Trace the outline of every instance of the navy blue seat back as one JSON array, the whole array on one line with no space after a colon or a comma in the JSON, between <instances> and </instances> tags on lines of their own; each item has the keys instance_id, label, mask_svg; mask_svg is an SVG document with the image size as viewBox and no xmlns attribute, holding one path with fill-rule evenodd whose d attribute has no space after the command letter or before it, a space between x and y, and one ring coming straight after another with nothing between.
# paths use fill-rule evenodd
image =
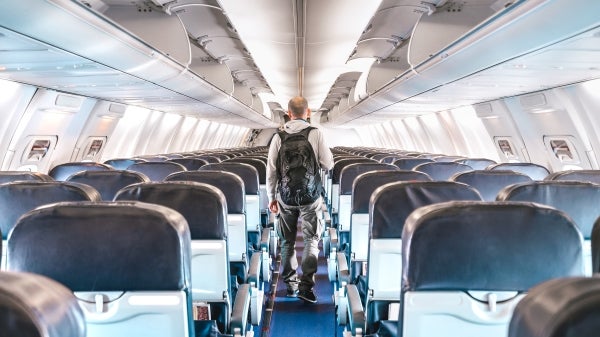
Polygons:
<instances>
[{"instance_id":1,"label":"navy blue seat back","mask_svg":"<svg viewBox=\"0 0 600 337\"><path fill-rule=\"evenodd\" d=\"M423 182L397 182L384 185L378 188L373 192L369 208L370 218L370 238L374 239L385 238L402 238L402 234L405 221L410 214L417 208L435 203L459 200L481 200L481 197L477 191L468 185L460 183L443 181L425 181Z\"/></svg>"},{"instance_id":2,"label":"navy blue seat back","mask_svg":"<svg viewBox=\"0 0 600 337\"><path fill-rule=\"evenodd\" d=\"M395 161L401 158L401 156L399 155L388 155L378 160L382 163L389 164L393 164L394 162Z\"/></svg>"},{"instance_id":3,"label":"navy blue seat back","mask_svg":"<svg viewBox=\"0 0 600 337\"><path fill-rule=\"evenodd\" d=\"M105 160L104 164L109 165L112 167L117 170L126 170L129 166L134 164L137 163L146 162L146 160L138 158L137 159L131 158L117 158L113 159Z\"/></svg>"},{"instance_id":4,"label":"navy blue seat back","mask_svg":"<svg viewBox=\"0 0 600 337\"><path fill-rule=\"evenodd\" d=\"M145 175L152 181L161 181L169 175L169 174L177 172L186 171L186 168L182 165L174 162L166 161L159 161L155 162L146 162L136 163L131 165L126 169L132 171L139 172Z\"/></svg>"},{"instance_id":5,"label":"navy blue seat back","mask_svg":"<svg viewBox=\"0 0 600 337\"><path fill-rule=\"evenodd\" d=\"M82 171L70 176L67 181L84 184L94 187L100 194L102 199L108 201L113 200L118 190L132 184L151 181L148 177L141 173L133 171L115 170L110 170L108 171Z\"/></svg>"},{"instance_id":6,"label":"navy blue seat back","mask_svg":"<svg viewBox=\"0 0 600 337\"><path fill-rule=\"evenodd\" d=\"M228 162L232 162L243 163L248 164L254 167L257 171L259 175L259 184L263 185L266 184L266 164L261 160L257 158L236 157L227 161Z\"/></svg>"},{"instance_id":7,"label":"navy blue seat back","mask_svg":"<svg viewBox=\"0 0 600 337\"><path fill-rule=\"evenodd\" d=\"M364 158L346 158L335 161L334 165L331 171L332 184L339 184L340 182L341 172L346 166L357 163L378 163L370 159Z\"/></svg>"},{"instance_id":8,"label":"navy blue seat back","mask_svg":"<svg viewBox=\"0 0 600 337\"><path fill-rule=\"evenodd\" d=\"M403 170L397 171L372 171L361 174L355 178L352 190L352 213L369 213L369 203L372 193L379 187L391 182L414 181L431 181L430 177L424 173L420 172Z\"/></svg>"},{"instance_id":9,"label":"navy blue seat back","mask_svg":"<svg viewBox=\"0 0 600 337\"><path fill-rule=\"evenodd\" d=\"M208 162L204 160L195 158L174 158L169 160L170 162L174 162L182 165L189 171L193 171L197 170L204 165L208 164Z\"/></svg>"},{"instance_id":10,"label":"navy blue seat back","mask_svg":"<svg viewBox=\"0 0 600 337\"><path fill-rule=\"evenodd\" d=\"M180 214L166 207L136 202L67 202L54 204L31 211L18 221L8 242L8 270L31 272L47 276L63 284L73 291L174 290L188 290L190 270L189 262L190 236L186 221Z\"/></svg>"},{"instance_id":11,"label":"navy blue seat back","mask_svg":"<svg viewBox=\"0 0 600 337\"><path fill-rule=\"evenodd\" d=\"M193 182L175 181L168 182L154 182L131 185L120 190L115 197L115 201L124 200L133 200L156 204L168 207L182 214L187 221L192 240L213 239L227 239L227 229L226 222L227 206L225 197L219 189L211 185Z\"/></svg>"},{"instance_id":12,"label":"navy blue seat back","mask_svg":"<svg viewBox=\"0 0 600 337\"><path fill-rule=\"evenodd\" d=\"M388 164L376 163L356 163L345 166L340 173L340 195L351 195L353 191L353 185L356 177L364 173L371 171L395 171L400 170L396 166Z\"/></svg>"},{"instance_id":13,"label":"navy blue seat back","mask_svg":"<svg viewBox=\"0 0 600 337\"><path fill-rule=\"evenodd\" d=\"M199 171L190 171L174 173L165 178L165 181L189 181L207 184L217 187L224 195L226 200L228 213L245 213L244 181L237 175L231 172L219 171L201 170Z\"/></svg>"},{"instance_id":14,"label":"navy blue seat back","mask_svg":"<svg viewBox=\"0 0 600 337\"><path fill-rule=\"evenodd\" d=\"M485 158L465 158L461 159L454 160L454 163L455 162L463 164L470 166L475 170L483 170L487 168L488 166L497 164L497 162L493 160Z\"/></svg>"},{"instance_id":15,"label":"navy blue seat back","mask_svg":"<svg viewBox=\"0 0 600 337\"><path fill-rule=\"evenodd\" d=\"M65 181L71 175L81 171L102 171L114 169L110 166L105 164L100 163L88 162L68 162L70 163L65 163L54 166L49 172L48 175L52 177L54 180L61 181Z\"/></svg>"},{"instance_id":16,"label":"navy blue seat back","mask_svg":"<svg viewBox=\"0 0 600 337\"><path fill-rule=\"evenodd\" d=\"M450 162L433 162L427 163L420 164L414 167L413 170L423 172L427 174L434 180L442 181L443 180L448 180L455 174L463 172L472 171L472 169L470 166L458 163Z\"/></svg>"},{"instance_id":17,"label":"navy blue seat back","mask_svg":"<svg viewBox=\"0 0 600 337\"><path fill-rule=\"evenodd\" d=\"M229 172L233 173L239 176L244 182L245 194L250 195L255 195L259 194L259 175L257 170L252 166L248 164L232 162L224 162L220 163L208 164L201 167L200 170L217 170Z\"/></svg>"},{"instance_id":18,"label":"navy blue seat back","mask_svg":"<svg viewBox=\"0 0 600 337\"><path fill-rule=\"evenodd\" d=\"M498 163L500 164L491 165L485 169L492 170L510 170L528 175L534 180L543 180L551 173L544 166L532 163Z\"/></svg>"},{"instance_id":19,"label":"navy blue seat back","mask_svg":"<svg viewBox=\"0 0 600 337\"><path fill-rule=\"evenodd\" d=\"M566 336L589 337L597 337L600 330L600 321L597 317L600 313L600 278L566 277L544 282L531 289L525 298L520 301L515 308L509 326L508 337L562 337Z\"/></svg>"},{"instance_id":20,"label":"navy blue seat back","mask_svg":"<svg viewBox=\"0 0 600 337\"><path fill-rule=\"evenodd\" d=\"M600 170L569 170L565 171L561 171L552 173L547 176L544 180L558 180L563 181L567 180L589 182L596 183L600 183Z\"/></svg>"},{"instance_id":21,"label":"navy blue seat back","mask_svg":"<svg viewBox=\"0 0 600 337\"><path fill-rule=\"evenodd\" d=\"M593 224L600 215L600 185L586 182L564 181L534 181L532 182L512 185L499 192L497 200L502 201L525 201L534 202L551 206L564 212L573 219L579 228L585 239L589 239L591 235Z\"/></svg>"},{"instance_id":22,"label":"navy blue seat back","mask_svg":"<svg viewBox=\"0 0 600 337\"><path fill-rule=\"evenodd\" d=\"M53 181L54 179L48 175L42 173L23 171L0 171L0 184L5 183L17 181Z\"/></svg>"},{"instance_id":23,"label":"navy blue seat back","mask_svg":"<svg viewBox=\"0 0 600 337\"><path fill-rule=\"evenodd\" d=\"M475 170L473 171L463 172L452 176L450 180L467 184L475 188L481 195L484 201L494 201L500 191L507 186L518 183L531 182L532 180L529 176L514 171L504 170L491 171L487 170Z\"/></svg>"},{"instance_id":24,"label":"navy blue seat back","mask_svg":"<svg viewBox=\"0 0 600 337\"><path fill-rule=\"evenodd\" d=\"M411 170L416 166L424 163L435 162L431 159L421 158L401 158L393 162L393 165L397 166L399 169L404 170Z\"/></svg>"},{"instance_id":25,"label":"navy blue seat back","mask_svg":"<svg viewBox=\"0 0 600 337\"><path fill-rule=\"evenodd\" d=\"M205 161L209 163L217 163L221 162L220 158L210 155L199 155L191 157L193 158L200 159Z\"/></svg>"},{"instance_id":26,"label":"navy blue seat back","mask_svg":"<svg viewBox=\"0 0 600 337\"><path fill-rule=\"evenodd\" d=\"M54 181L48 182L26 181L17 181L19 182L8 183L0 185L0 215L0 231L6 240L17 219L27 212L39 206L52 203L64 201L101 201L100 195L96 190L89 186L70 182Z\"/></svg>"},{"instance_id":27,"label":"navy blue seat back","mask_svg":"<svg viewBox=\"0 0 600 337\"><path fill-rule=\"evenodd\" d=\"M37 274L10 272L0 272L0 335L7 337L86 337L86 326L83 312L79 306L75 297L71 291L61 284L51 279Z\"/></svg>"},{"instance_id":28,"label":"navy blue seat back","mask_svg":"<svg viewBox=\"0 0 600 337\"><path fill-rule=\"evenodd\" d=\"M530 203L504 202L468 202L454 201L427 206L415 211L406 221L403 234L403 267L402 292L418 290L479 290L514 291L523 292L544 281L558 277L583 275L582 254L582 238L577 226L563 213L547 206Z\"/></svg>"}]
</instances>

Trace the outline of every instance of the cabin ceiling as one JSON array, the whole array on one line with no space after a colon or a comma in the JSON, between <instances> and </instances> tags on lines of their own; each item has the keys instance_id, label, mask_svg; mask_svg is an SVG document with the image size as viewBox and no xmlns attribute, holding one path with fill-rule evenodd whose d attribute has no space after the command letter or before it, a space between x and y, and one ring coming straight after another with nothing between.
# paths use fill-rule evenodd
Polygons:
<instances>
[{"instance_id":1,"label":"cabin ceiling","mask_svg":"<svg viewBox=\"0 0 600 337\"><path fill-rule=\"evenodd\" d=\"M0 77L51 89L164 111L196 116L224 123L254 128L274 127L282 123L288 99L299 94L307 97L314 116L330 126L351 127L445 110L600 77L599 0L327 0L256 0L243 6L236 0L15 0L0 12Z\"/></svg>"}]
</instances>

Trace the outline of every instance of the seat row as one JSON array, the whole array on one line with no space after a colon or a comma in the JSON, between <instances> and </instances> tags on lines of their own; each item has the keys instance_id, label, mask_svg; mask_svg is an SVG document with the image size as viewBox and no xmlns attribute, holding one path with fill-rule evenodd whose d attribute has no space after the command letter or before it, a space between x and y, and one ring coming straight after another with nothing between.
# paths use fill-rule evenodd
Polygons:
<instances>
[{"instance_id":1,"label":"seat row","mask_svg":"<svg viewBox=\"0 0 600 337\"><path fill-rule=\"evenodd\" d=\"M91 301L96 304L95 310L105 305L112 311L122 304L116 286L127 290L138 285L158 287L177 264L152 254L166 255L163 249L173 250L159 240L141 243L145 248L137 246L139 238L155 235L153 228L145 228L139 222L147 223L145 212L155 209L166 209L169 217L184 218L183 223L177 226L186 228L182 235L192 241L174 254L187 261L183 270L195 277L172 282L189 288L190 302L194 301L210 308L212 320L222 332L246 331L246 316L255 324L259 323L263 298L261 264L269 266L264 254L258 253L247 256L241 179L231 173L219 172L218 177L223 180L228 177L239 180L238 199L231 199L232 207L230 213L222 191L211 185L187 181L148 182L129 185L118 192L114 202L100 202L99 193L87 185L68 182L17 182L0 184L0 205L5 216L0 227L4 234L6 251L3 261L5 269L34 272L59 280L74 291L99 291L100 297L84 297L81 302ZM56 227L34 235L28 234L20 238L21 223L30 221L32 212L43 214L39 221L33 221L31 228L35 231L56 221ZM140 269L160 266L160 271L147 275L155 281L139 277ZM90 283L81 283L82 275L89 271ZM210 171L182 172L182 174L205 175ZM86 318L96 317L98 313L92 310ZM50 204L59 201L71 201L71 204ZM56 264L69 264L61 271ZM130 250L140 252L143 256L132 255ZM236 311L236 303L240 303L241 312ZM28 259L23 266L20 261L24 257ZM240 317L233 319L231 313L237 313ZM56 237L52 243L47 240L50 236ZM101 320L98 324L103 327L107 323ZM88 253L100 257L88 258ZM27 247L38 244L38 249ZM123 247L111 247L114 243ZM102 236L94 231L102 231ZM115 330L109 335L117 335ZM118 230L113 226L124 227Z\"/></svg>"}]
</instances>

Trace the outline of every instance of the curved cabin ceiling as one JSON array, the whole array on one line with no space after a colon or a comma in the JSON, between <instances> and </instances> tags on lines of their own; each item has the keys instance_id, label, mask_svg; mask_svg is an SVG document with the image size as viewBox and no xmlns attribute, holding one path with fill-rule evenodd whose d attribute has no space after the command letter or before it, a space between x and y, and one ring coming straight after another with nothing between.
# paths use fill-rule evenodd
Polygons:
<instances>
[{"instance_id":1,"label":"curved cabin ceiling","mask_svg":"<svg viewBox=\"0 0 600 337\"><path fill-rule=\"evenodd\" d=\"M0 77L51 89L169 112L254 128L276 127L282 123L289 98L298 95L306 96L314 117L329 126L350 127L439 111L600 77L600 32L597 14L600 10L600 0L370 0L253 0L249 6L241 6L238 0L13 0L0 11Z\"/></svg>"}]
</instances>

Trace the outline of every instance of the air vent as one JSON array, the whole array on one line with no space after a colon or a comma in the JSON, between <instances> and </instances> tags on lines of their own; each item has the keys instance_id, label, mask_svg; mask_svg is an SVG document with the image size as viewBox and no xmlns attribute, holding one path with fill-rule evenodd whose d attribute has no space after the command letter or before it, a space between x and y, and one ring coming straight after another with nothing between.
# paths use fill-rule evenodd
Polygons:
<instances>
[{"instance_id":1,"label":"air vent","mask_svg":"<svg viewBox=\"0 0 600 337\"><path fill-rule=\"evenodd\" d=\"M118 114L124 114L126 110L126 106L125 105L117 104L110 104L108 111L110 112Z\"/></svg>"},{"instance_id":2,"label":"air vent","mask_svg":"<svg viewBox=\"0 0 600 337\"><path fill-rule=\"evenodd\" d=\"M537 108L545 106L548 103L544 94L532 94L534 95L530 95L522 96L520 97L520 101L521 105L525 108Z\"/></svg>"},{"instance_id":3,"label":"air vent","mask_svg":"<svg viewBox=\"0 0 600 337\"><path fill-rule=\"evenodd\" d=\"M78 97L66 95L59 94L56 99L54 104L58 107L69 108L78 109L81 105L84 99L82 97Z\"/></svg>"}]
</instances>

